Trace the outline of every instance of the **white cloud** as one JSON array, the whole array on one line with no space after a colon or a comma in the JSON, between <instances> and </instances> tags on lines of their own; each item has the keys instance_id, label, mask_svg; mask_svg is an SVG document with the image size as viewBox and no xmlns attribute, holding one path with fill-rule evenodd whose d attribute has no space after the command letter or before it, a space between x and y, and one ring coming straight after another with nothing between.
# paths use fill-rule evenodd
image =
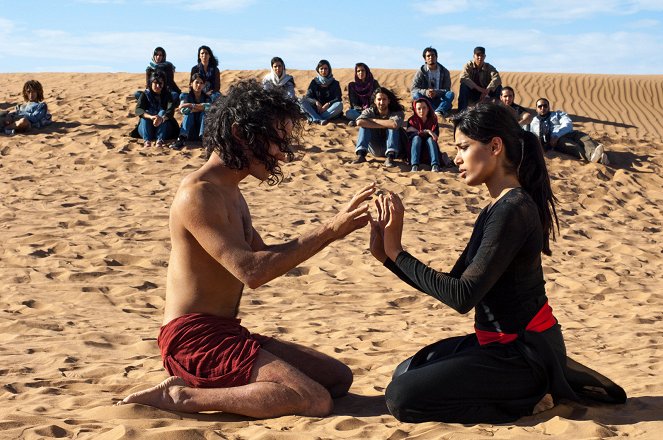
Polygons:
<instances>
[{"instance_id":1,"label":"white cloud","mask_svg":"<svg viewBox=\"0 0 663 440\"><path fill-rule=\"evenodd\" d=\"M434 15L461 12L469 9L470 7L469 0L417 0L412 2L412 7L421 13Z\"/></svg>"},{"instance_id":2,"label":"white cloud","mask_svg":"<svg viewBox=\"0 0 663 440\"><path fill-rule=\"evenodd\" d=\"M445 35L445 40L464 44L470 49L467 54L456 53L451 57L446 59L440 56L440 61L447 66L461 66L471 58L471 48L478 42L484 42L487 50L487 61L494 64L499 70L513 71L566 72L640 74L663 71L663 58L651 58L651 53L659 53L663 51L663 42L658 35L642 32L595 32L570 35L546 33L534 29L516 30L493 29L489 28L480 29L464 26L445 26L431 30L431 35Z\"/></svg>"},{"instance_id":3,"label":"white cloud","mask_svg":"<svg viewBox=\"0 0 663 440\"><path fill-rule=\"evenodd\" d=\"M197 11L219 11L226 12L243 10L252 5L257 1L255 0L145 0L146 3L151 4L174 5L185 9Z\"/></svg>"},{"instance_id":4,"label":"white cloud","mask_svg":"<svg viewBox=\"0 0 663 440\"><path fill-rule=\"evenodd\" d=\"M553 1L545 0L530 0L522 2L522 6L517 6L505 14L508 17L538 22L553 20L566 22L581 19L594 18L598 16L618 16L629 15L647 11L663 11L663 3L659 0L560 0Z\"/></svg>"},{"instance_id":5,"label":"white cloud","mask_svg":"<svg viewBox=\"0 0 663 440\"><path fill-rule=\"evenodd\" d=\"M661 23L659 20L651 19L643 19L624 24L625 28L641 30L640 29L652 28L656 28L660 27Z\"/></svg>"}]
</instances>

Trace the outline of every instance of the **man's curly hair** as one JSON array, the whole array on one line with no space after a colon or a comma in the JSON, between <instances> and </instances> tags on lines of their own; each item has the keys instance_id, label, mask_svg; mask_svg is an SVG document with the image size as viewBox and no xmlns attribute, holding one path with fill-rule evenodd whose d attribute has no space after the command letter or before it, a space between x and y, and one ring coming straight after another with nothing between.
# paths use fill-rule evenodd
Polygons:
<instances>
[{"instance_id":1,"label":"man's curly hair","mask_svg":"<svg viewBox=\"0 0 663 440\"><path fill-rule=\"evenodd\" d=\"M301 134L303 126L303 117L298 103L277 88L266 91L256 80L241 80L229 88L228 94L217 99L205 116L205 127L203 140L208 156L216 152L228 168L241 170L249 167L250 158L247 152L256 160L264 164L270 175L266 182L270 185L276 185L284 178L277 159L268 153L270 143L276 144L281 152L286 153L288 160L292 160L293 156L292 146L301 143ZM285 127L290 119L294 127L289 135L286 131ZM235 126L237 136L233 135L233 126Z\"/></svg>"}]
</instances>

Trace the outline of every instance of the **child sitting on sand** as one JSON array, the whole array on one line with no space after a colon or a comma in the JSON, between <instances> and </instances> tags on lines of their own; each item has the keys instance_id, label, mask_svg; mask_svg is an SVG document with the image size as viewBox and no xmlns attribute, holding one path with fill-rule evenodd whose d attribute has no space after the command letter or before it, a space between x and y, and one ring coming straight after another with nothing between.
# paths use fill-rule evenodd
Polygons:
<instances>
[{"instance_id":1,"label":"child sitting on sand","mask_svg":"<svg viewBox=\"0 0 663 440\"><path fill-rule=\"evenodd\" d=\"M410 155L411 171L414 172L418 171L422 156L422 144L426 145L432 172L440 172L440 165L447 166L452 165L451 161L446 153L441 153L438 146L439 128L438 121L431 104L429 100L425 98L420 98L413 101L412 105L414 114L408 119L406 132L410 143Z\"/></svg>"},{"instance_id":2,"label":"child sitting on sand","mask_svg":"<svg viewBox=\"0 0 663 440\"><path fill-rule=\"evenodd\" d=\"M7 113L3 123L5 134L13 134L16 132L24 132L31 128L39 128L51 124L52 120L52 116L48 111L47 105L43 100L43 87L37 80L29 80L24 84L22 92L23 97L26 103L16 105L15 109Z\"/></svg>"}]
</instances>

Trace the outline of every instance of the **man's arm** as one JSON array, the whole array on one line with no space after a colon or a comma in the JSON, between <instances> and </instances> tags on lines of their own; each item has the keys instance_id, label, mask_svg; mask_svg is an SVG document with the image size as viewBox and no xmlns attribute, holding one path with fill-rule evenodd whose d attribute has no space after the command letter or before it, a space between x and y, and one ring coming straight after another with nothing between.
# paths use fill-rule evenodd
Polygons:
<instances>
[{"instance_id":1,"label":"man's arm","mask_svg":"<svg viewBox=\"0 0 663 440\"><path fill-rule=\"evenodd\" d=\"M361 118L356 121L358 127L369 128L389 129L393 129L398 128L397 122L392 119L365 118Z\"/></svg>"},{"instance_id":2,"label":"man's arm","mask_svg":"<svg viewBox=\"0 0 663 440\"><path fill-rule=\"evenodd\" d=\"M522 126L528 125L532 122L533 118L533 115L529 112L525 110L520 114L519 119L519 124Z\"/></svg>"},{"instance_id":3,"label":"man's arm","mask_svg":"<svg viewBox=\"0 0 663 440\"><path fill-rule=\"evenodd\" d=\"M492 92L494 90L499 86L502 84L501 79L499 73L495 67L487 63L486 62L486 66L489 71L490 75L490 82L486 88L487 89Z\"/></svg>"},{"instance_id":4,"label":"man's arm","mask_svg":"<svg viewBox=\"0 0 663 440\"><path fill-rule=\"evenodd\" d=\"M411 94L413 98L417 94L425 95L428 86L427 81L424 77L424 73L420 70L416 72L416 73L413 79L411 87Z\"/></svg>"},{"instance_id":5,"label":"man's arm","mask_svg":"<svg viewBox=\"0 0 663 440\"><path fill-rule=\"evenodd\" d=\"M266 245L256 233L248 244L243 235L235 232L242 229L242 225L232 223L242 221L236 219L237 214L231 213L223 202L218 200L219 194L207 187L208 183L198 183L182 190L173 204L174 216L181 219L183 225L208 254L240 281L251 288L256 288L282 275L317 253L329 244L366 225L369 219L368 206L365 202L375 190L374 184L365 187L356 194L347 206L342 209L331 219L319 227L289 242L270 246Z\"/></svg>"},{"instance_id":6,"label":"man's arm","mask_svg":"<svg viewBox=\"0 0 663 440\"><path fill-rule=\"evenodd\" d=\"M554 124L552 132L552 136L558 139L559 138L573 131L573 126L572 121L568 114L562 111L556 111L556 122L553 118L552 120Z\"/></svg>"},{"instance_id":7,"label":"man's arm","mask_svg":"<svg viewBox=\"0 0 663 440\"><path fill-rule=\"evenodd\" d=\"M460 75L460 83L466 85L471 89L475 89L479 86L471 79L471 70L473 66L472 60L464 65L463 69Z\"/></svg>"}]
</instances>

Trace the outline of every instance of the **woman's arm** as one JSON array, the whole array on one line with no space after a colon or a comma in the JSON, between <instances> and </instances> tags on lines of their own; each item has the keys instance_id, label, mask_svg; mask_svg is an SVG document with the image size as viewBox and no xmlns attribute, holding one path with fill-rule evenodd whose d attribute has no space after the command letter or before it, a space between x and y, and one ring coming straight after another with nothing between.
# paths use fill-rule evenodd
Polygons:
<instances>
[{"instance_id":1,"label":"woman's arm","mask_svg":"<svg viewBox=\"0 0 663 440\"><path fill-rule=\"evenodd\" d=\"M520 208L509 205L494 206L489 213L485 211L481 214L489 216L485 219L481 236L471 239L480 241L471 262L458 274L460 266L458 261L450 274L439 272L426 265L402 249L401 240L403 215L404 210L399 198L394 194L390 194L388 205L390 219L384 229L384 247L386 254L414 285L421 291L437 299L461 313L468 313L493 286L502 275L531 233L531 219L525 218ZM460 258L466 260L467 249Z\"/></svg>"}]
</instances>

